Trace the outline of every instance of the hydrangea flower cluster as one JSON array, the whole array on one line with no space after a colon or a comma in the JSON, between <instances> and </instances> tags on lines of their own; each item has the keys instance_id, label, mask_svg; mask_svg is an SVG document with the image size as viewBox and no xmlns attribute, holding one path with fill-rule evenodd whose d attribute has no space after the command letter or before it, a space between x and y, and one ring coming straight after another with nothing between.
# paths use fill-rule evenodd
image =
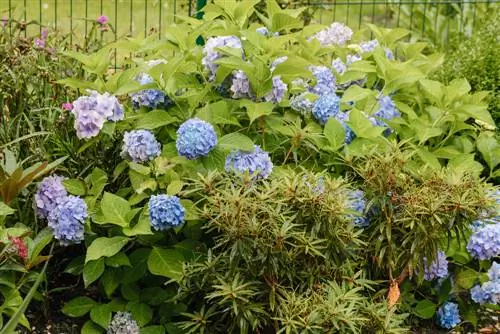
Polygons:
<instances>
[{"instance_id":1,"label":"hydrangea flower cluster","mask_svg":"<svg viewBox=\"0 0 500 334\"><path fill-rule=\"evenodd\" d=\"M329 27L318 32L311 38L317 39L323 47L331 46L336 45L343 45L352 38L353 32L350 28L343 24L338 22L333 22Z\"/></svg>"},{"instance_id":2,"label":"hydrangea flower cluster","mask_svg":"<svg viewBox=\"0 0 500 334\"><path fill-rule=\"evenodd\" d=\"M264 151L257 145L254 146L254 151L248 152L239 150L237 151L233 151L226 156L225 169L228 172L248 173L258 179L265 179L272 173L273 165L268 153Z\"/></svg>"},{"instance_id":3,"label":"hydrangea flower cluster","mask_svg":"<svg viewBox=\"0 0 500 334\"><path fill-rule=\"evenodd\" d=\"M215 49L218 48L225 47L238 48L242 49L242 44L240 39L235 36L218 36L216 37L210 37L207 41L203 49L203 54L202 63L209 72L210 73L209 78L210 81L214 80L218 66L214 61L224 56Z\"/></svg>"},{"instance_id":4,"label":"hydrangea flower cluster","mask_svg":"<svg viewBox=\"0 0 500 334\"><path fill-rule=\"evenodd\" d=\"M468 252L475 258L482 260L486 260L500 255L500 222L496 222L492 224L488 223L473 230L473 233L469 239L467 246Z\"/></svg>"},{"instance_id":5,"label":"hydrangea flower cluster","mask_svg":"<svg viewBox=\"0 0 500 334\"><path fill-rule=\"evenodd\" d=\"M281 102L285 95L288 89L287 85L282 81L280 76L275 76L272 78L273 86L271 92L270 92L264 96L264 100L268 102L277 103Z\"/></svg>"},{"instance_id":6,"label":"hydrangea flower cluster","mask_svg":"<svg viewBox=\"0 0 500 334\"><path fill-rule=\"evenodd\" d=\"M115 122L124 118L124 113L123 108L120 104L115 96L112 96L108 93L100 94L95 91L90 91L91 96L82 96L72 103L73 108L72 112L75 116L75 122L74 127L77 132L78 138L90 138L98 135L106 120L113 121Z\"/></svg>"},{"instance_id":7,"label":"hydrangea flower cluster","mask_svg":"<svg viewBox=\"0 0 500 334\"><path fill-rule=\"evenodd\" d=\"M147 130L133 130L135 131L125 132L123 140L122 151L121 155L126 159L130 159L134 162L141 163L149 161L153 159L159 155L161 150L161 145L156 139L154 135L151 131Z\"/></svg>"},{"instance_id":8,"label":"hydrangea flower cluster","mask_svg":"<svg viewBox=\"0 0 500 334\"><path fill-rule=\"evenodd\" d=\"M316 79L316 85L309 88L310 92L320 95L331 94L336 91L336 79L330 69L325 66L310 66L309 70L310 69Z\"/></svg>"},{"instance_id":9,"label":"hydrangea flower cluster","mask_svg":"<svg viewBox=\"0 0 500 334\"><path fill-rule=\"evenodd\" d=\"M233 73L232 78L232 84L230 89L233 93L232 97L236 99L243 98L252 98L253 94L251 91L250 83L248 77L243 71L239 70Z\"/></svg>"},{"instance_id":10,"label":"hydrangea flower cluster","mask_svg":"<svg viewBox=\"0 0 500 334\"><path fill-rule=\"evenodd\" d=\"M133 319L131 314L127 312L117 312L114 316L109 325L107 330L107 334L140 334L140 329L136 321Z\"/></svg>"},{"instance_id":11,"label":"hydrangea flower cluster","mask_svg":"<svg viewBox=\"0 0 500 334\"><path fill-rule=\"evenodd\" d=\"M474 302L481 304L485 304L485 303L498 305L500 302L500 263L494 262L488 271L488 276L489 280L483 284L474 286L471 290L471 297Z\"/></svg>"},{"instance_id":12,"label":"hydrangea flower cluster","mask_svg":"<svg viewBox=\"0 0 500 334\"><path fill-rule=\"evenodd\" d=\"M333 60L331 66L339 75L342 75L347 69L347 67L340 58L337 58Z\"/></svg>"},{"instance_id":13,"label":"hydrangea flower cluster","mask_svg":"<svg viewBox=\"0 0 500 334\"><path fill-rule=\"evenodd\" d=\"M438 251L436 259L430 264L427 263L427 258L425 257L423 258L424 270L424 279L429 281L438 278L444 278L448 276L448 262L445 253L442 251Z\"/></svg>"},{"instance_id":14,"label":"hydrangea flower cluster","mask_svg":"<svg viewBox=\"0 0 500 334\"><path fill-rule=\"evenodd\" d=\"M439 325L444 328L450 329L458 325L461 321L459 313L458 304L451 302L447 302L440 307L437 312L437 320Z\"/></svg>"},{"instance_id":15,"label":"hydrangea flower cluster","mask_svg":"<svg viewBox=\"0 0 500 334\"><path fill-rule=\"evenodd\" d=\"M312 111L314 104L315 103L308 98L308 93L306 92L307 93L302 93L298 95L293 96L290 100L290 105L292 109L304 115Z\"/></svg>"},{"instance_id":16,"label":"hydrangea flower cluster","mask_svg":"<svg viewBox=\"0 0 500 334\"><path fill-rule=\"evenodd\" d=\"M377 39L375 39L370 41L361 43L360 46L361 49L363 53L366 52L370 52L376 49L379 45L379 43Z\"/></svg>"},{"instance_id":17,"label":"hydrangea flower cluster","mask_svg":"<svg viewBox=\"0 0 500 334\"><path fill-rule=\"evenodd\" d=\"M340 98L335 94L324 94L319 97L315 102L312 110L312 114L322 125L325 124L330 117L334 117L336 115L340 112Z\"/></svg>"},{"instance_id":18,"label":"hydrangea flower cluster","mask_svg":"<svg viewBox=\"0 0 500 334\"><path fill-rule=\"evenodd\" d=\"M40 217L48 220L48 225L53 231L55 238L59 240L62 245L66 245L72 242L77 243L83 240L84 228L84 222L87 217L87 205L81 198L74 196L69 196L62 182L66 178L58 176L50 176L44 178L38 186L38 189L35 195L35 203L37 207L37 212Z\"/></svg>"},{"instance_id":19,"label":"hydrangea flower cluster","mask_svg":"<svg viewBox=\"0 0 500 334\"><path fill-rule=\"evenodd\" d=\"M346 60L346 64L349 65L353 64L354 62L361 61L362 59L362 57L358 55L347 55Z\"/></svg>"},{"instance_id":20,"label":"hydrangea flower cluster","mask_svg":"<svg viewBox=\"0 0 500 334\"><path fill-rule=\"evenodd\" d=\"M365 213L367 203L364 192L361 190L353 190L348 193L348 202L346 206L349 210L358 213L356 214L349 214L345 217L349 220L352 221L355 226L360 227L365 227L369 225L369 221L366 216Z\"/></svg>"},{"instance_id":21,"label":"hydrangea flower cluster","mask_svg":"<svg viewBox=\"0 0 500 334\"><path fill-rule=\"evenodd\" d=\"M177 134L176 147L179 155L183 156L191 160L207 155L217 144L217 137L214 129L212 125L198 118L192 118L183 123L178 129Z\"/></svg>"},{"instance_id":22,"label":"hydrangea flower cluster","mask_svg":"<svg viewBox=\"0 0 500 334\"><path fill-rule=\"evenodd\" d=\"M389 96L383 96L378 100L380 107L370 118L374 126L389 127L385 121L386 120L391 120L401 116L394 103ZM389 135L393 130L389 128L384 131L384 135Z\"/></svg>"},{"instance_id":23,"label":"hydrangea flower cluster","mask_svg":"<svg viewBox=\"0 0 500 334\"><path fill-rule=\"evenodd\" d=\"M163 92L159 90L155 89L145 89L129 94L131 98L134 108L139 108L143 106L149 108L153 109L160 108L165 108L172 104L172 102L168 96ZM150 84L154 82L153 78L147 73L141 73L134 79L142 85ZM161 59L148 61L146 64L150 68L162 63L166 63L166 61Z\"/></svg>"},{"instance_id":24,"label":"hydrangea flower cluster","mask_svg":"<svg viewBox=\"0 0 500 334\"><path fill-rule=\"evenodd\" d=\"M149 213L151 225L156 231L162 231L172 227L175 227L179 225L184 221L185 215L185 210L178 197L169 195L162 194L160 195L152 195L149 201Z\"/></svg>"}]
</instances>

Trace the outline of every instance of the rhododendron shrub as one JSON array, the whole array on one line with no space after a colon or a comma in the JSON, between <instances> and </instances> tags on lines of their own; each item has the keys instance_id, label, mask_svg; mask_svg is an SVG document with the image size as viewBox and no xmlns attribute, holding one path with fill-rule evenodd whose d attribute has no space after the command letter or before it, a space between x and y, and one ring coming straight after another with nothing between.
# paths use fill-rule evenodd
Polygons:
<instances>
[{"instance_id":1,"label":"rhododendron shrub","mask_svg":"<svg viewBox=\"0 0 500 334\"><path fill-rule=\"evenodd\" d=\"M481 179L482 165L474 160L477 155L489 156L487 145L481 145L494 126L482 93L470 94L468 82L460 79L447 85L427 79L442 63L442 55L424 53L425 44L403 42L408 31L368 27L376 39L368 39L369 30L356 33L338 21L330 26L303 26L299 10L283 10L270 0L265 12L255 12L253 1L242 1L229 6L206 5L204 20L179 19L183 22L170 26L165 38L124 39L93 55L66 54L86 62L86 80L66 82L75 88L88 87L91 91L72 103L76 136L90 148L101 139L110 145L110 161L119 161L113 170L94 169L76 177L43 181L37 201L41 213L57 204L65 224L50 223L53 230L71 225L73 235L62 234L64 242L85 241L86 254L72 263L68 271L83 276L84 286L99 285L103 294L99 302L83 296L68 302L62 311L69 315L82 303L91 304L76 316L88 316L86 328L118 328L123 325L154 331L163 326L170 332L300 332L312 329L329 332L403 332L405 312L424 319L432 318L445 329L459 326L462 319L472 322L467 309L474 299L487 308L495 301L494 279L484 280L487 263L475 261L498 257L497 247L486 237L495 235L498 212L492 205L493 188ZM111 46L134 54L132 67L113 73L107 71ZM438 289L448 289L445 297L436 297ZM74 203L84 200L85 210ZM429 294L426 300L416 290ZM474 284L474 297L468 297ZM197 44L201 35L204 45Z\"/></svg>"}]
</instances>

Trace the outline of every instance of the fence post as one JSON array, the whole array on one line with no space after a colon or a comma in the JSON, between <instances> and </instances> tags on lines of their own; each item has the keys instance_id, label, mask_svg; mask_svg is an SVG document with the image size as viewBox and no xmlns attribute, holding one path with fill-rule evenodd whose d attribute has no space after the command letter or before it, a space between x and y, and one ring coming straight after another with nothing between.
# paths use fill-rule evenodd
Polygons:
<instances>
[{"instance_id":1,"label":"fence post","mask_svg":"<svg viewBox=\"0 0 500 334\"><path fill-rule=\"evenodd\" d=\"M196 3L196 18L198 19L202 19L204 13L200 10L206 5L207 1L208 0L197 0ZM204 45L204 40L202 36L200 34L197 39L196 41L197 45Z\"/></svg>"}]
</instances>

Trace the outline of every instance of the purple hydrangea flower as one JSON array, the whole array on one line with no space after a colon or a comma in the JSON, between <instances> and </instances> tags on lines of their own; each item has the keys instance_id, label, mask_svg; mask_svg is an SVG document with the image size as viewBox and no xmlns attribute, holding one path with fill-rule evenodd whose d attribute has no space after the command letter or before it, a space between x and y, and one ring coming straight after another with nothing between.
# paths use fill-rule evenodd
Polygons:
<instances>
[{"instance_id":1,"label":"purple hydrangea flower","mask_svg":"<svg viewBox=\"0 0 500 334\"><path fill-rule=\"evenodd\" d=\"M212 37L208 39L203 49L203 54L202 63L205 67L210 73L209 78L210 81L214 80L218 66L218 65L213 62L224 56L215 49L223 47L228 47L242 49L242 45L241 41L238 37L234 36L219 36L217 37Z\"/></svg>"},{"instance_id":2,"label":"purple hydrangea flower","mask_svg":"<svg viewBox=\"0 0 500 334\"><path fill-rule=\"evenodd\" d=\"M294 96L290 99L290 105L292 109L304 115L312 111L314 104L315 103L308 98L309 93L305 92L298 95Z\"/></svg>"},{"instance_id":3,"label":"purple hydrangea flower","mask_svg":"<svg viewBox=\"0 0 500 334\"><path fill-rule=\"evenodd\" d=\"M331 65L334 70L340 75L342 75L347 69L347 67L340 58L337 58L333 60Z\"/></svg>"},{"instance_id":4,"label":"purple hydrangea flower","mask_svg":"<svg viewBox=\"0 0 500 334\"><path fill-rule=\"evenodd\" d=\"M355 226L360 227L365 227L369 225L369 221L365 214L366 206L367 205L364 192L361 190L353 190L348 193L348 202L346 208L352 211L357 213L355 214L349 214L345 217L349 220L352 221Z\"/></svg>"},{"instance_id":5,"label":"purple hydrangea flower","mask_svg":"<svg viewBox=\"0 0 500 334\"><path fill-rule=\"evenodd\" d=\"M136 321L133 319L131 314L127 312L117 312L114 316L109 325L107 330L107 334L140 334L140 329Z\"/></svg>"},{"instance_id":6,"label":"purple hydrangea flower","mask_svg":"<svg viewBox=\"0 0 500 334\"><path fill-rule=\"evenodd\" d=\"M360 46L361 49L363 53L366 52L370 52L375 50L379 45L379 43L377 39L375 39L370 41L361 43Z\"/></svg>"},{"instance_id":7,"label":"purple hydrangea flower","mask_svg":"<svg viewBox=\"0 0 500 334\"><path fill-rule=\"evenodd\" d=\"M437 314L437 320L439 325L444 328L450 329L458 325L461 321L459 313L458 305L455 303L447 302L438 309Z\"/></svg>"},{"instance_id":8,"label":"purple hydrangea flower","mask_svg":"<svg viewBox=\"0 0 500 334\"><path fill-rule=\"evenodd\" d=\"M353 32L350 28L343 24L338 22L333 22L329 27L318 32L310 38L317 39L323 47L331 46L336 45L343 45L352 38Z\"/></svg>"},{"instance_id":9,"label":"purple hydrangea flower","mask_svg":"<svg viewBox=\"0 0 500 334\"><path fill-rule=\"evenodd\" d=\"M102 15L100 16L95 20L100 24L103 25L109 22L109 18L105 15Z\"/></svg>"},{"instance_id":10,"label":"purple hydrangea flower","mask_svg":"<svg viewBox=\"0 0 500 334\"><path fill-rule=\"evenodd\" d=\"M54 237L63 245L67 245L71 243L80 243L84 238L84 222L88 215L86 203L80 198L75 196L70 195L65 197L58 204L56 208L49 213L48 220L48 225L53 231Z\"/></svg>"},{"instance_id":11,"label":"purple hydrangea flower","mask_svg":"<svg viewBox=\"0 0 500 334\"><path fill-rule=\"evenodd\" d=\"M436 259L429 265L426 257L423 258L424 270L424 279L429 281L438 278L444 278L448 276L448 262L445 253L442 251L438 251Z\"/></svg>"},{"instance_id":12,"label":"purple hydrangea flower","mask_svg":"<svg viewBox=\"0 0 500 334\"><path fill-rule=\"evenodd\" d=\"M309 88L309 91L318 95L331 94L336 91L336 79L332 72L328 68L324 66L310 66L310 69L316 79L316 86Z\"/></svg>"},{"instance_id":13,"label":"purple hydrangea flower","mask_svg":"<svg viewBox=\"0 0 500 334\"><path fill-rule=\"evenodd\" d=\"M54 211L57 206L68 194L62 182L67 178L55 175L54 175L46 177L42 180L38 186L38 189L35 195L35 201L37 209L38 216L44 219L48 218L50 212Z\"/></svg>"},{"instance_id":14,"label":"purple hydrangea flower","mask_svg":"<svg viewBox=\"0 0 500 334\"><path fill-rule=\"evenodd\" d=\"M275 103L279 103L284 97L288 89L287 85L282 81L280 76L275 76L272 78L273 84L272 91L265 95L264 98L265 101Z\"/></svg>"},{"instance_id":15,"label":"purple hydrangea flower","mask_svg":"<svg viewBox=\"0 0 500 334\"><path fill-rule=\"evenodd\" d=\"M140 163L146 162L151 160L160 155L161 145L156 139L154 135L151 131L145 130L133 130L135 131L125 132L123 142L122 151L121 156L127 159L131 159L133 162Z\"/></svg>"},{"instance_id":16,"label":"purple hydrangea flower","mask_svg":"<svg viewBox=\"0 0 500 334\"><path fill-rule=\"evenodd\" d=\"M256 144L253 152L239 151L233 151L226 156L225 168L227 172L235 171L239 173L248 173L258 179L265 179L272 173L273 164L268 153L264 151Z\"/></svg>"},{"instance_id":17,"label":"purple hydrangea flower","mask_svg":"<svg viewBox=\"0 0 500 334\"><path fill-rule=\"evenodd\" d=\"M313 107L312 112L313 117L317 119L320 124L325 124L330 117L334 117L336 115L340 112L340 99L337 95L333 94L324 94L319 97L315 102Z\"/></svg>"},{"instance_id":18,"label":"purple hydrangea flower","mask_svg":"<svg viewBox=\"0 0 500 334\"><path fill-rule=\"evenodd\" d=\"M44 48L45 46L45 41L44 39L36 38L34 44L35 47L38 48Z\"/></svg>"},{"instance_id":19,"label":"purple hydrangea flower","mask_svg":"<svg viewBox=\"0 0 500 334\"><path fill-rule=\"evenodd\" d=\"M246 74L243 71L239 70L233 73L232 80L232 84L230 89L233 93L232 97L236 99L243 98L252 98L253 96L249 80Z\"/></svg>"},{"instance_id":20,"label":"purple hydrangea flower","mask_svg":"<svg viewBox=\"0 0 500 334\"><path fill-rule=\"evenodd\" d=\"M482 260L486 260L500 255L500 222L492 224L486 224L483 226L473 230L473 233L470 238L467 245L467 249L470 254L475 258Z\"/></svg>"},{"instance_id":21,"label":"purple hydrangea flower","mask_svg":"<svg viewBox=\"0 0 500 334\"><path fill-rule=\"evenodd\" d=\"M162 231L175 226L181 225L185 218L185 210L178 197L169 195L162 194L160 195L152 195L149 201L149 214L152 227L157 231Z\"/></svg>"},{"instance_id":22,"label":"purple hydrangea flower","mask_svg":"<svg viewBox=\"0 0 500 334\"><path fill-rule=\"evenodd\" d=\"M205 156L217 145L217 137L213 126L209 123L197 118L192 118L183 123L178 129L177 134L176 147L179 155L183 156L190 160Z\"/></svg>"}]
</instances>

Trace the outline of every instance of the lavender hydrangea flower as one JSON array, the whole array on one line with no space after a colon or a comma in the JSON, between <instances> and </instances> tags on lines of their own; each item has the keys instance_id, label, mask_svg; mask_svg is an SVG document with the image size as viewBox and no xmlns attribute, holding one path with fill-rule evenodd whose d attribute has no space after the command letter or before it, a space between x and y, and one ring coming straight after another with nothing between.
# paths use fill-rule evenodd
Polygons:
<instances>
[{"instance_id":1,"label":"lavender hydrangea flower","mask_svg":"<svg viewBox=\"0 0 500 334\"><path fill-rule=\"evenodd\" d=\"M349 65L353 64L355 62L362 60L361 56L357 55L347 55L346 60L346 64Z\"/></svg>"},{"instance_id":2,"label":"lavender hydrangea flower","mask_svg":"<svg viewBox=\"0 0 500 334\"><path fill-rule=\"evenodd\" d=\"M361 43L360 46L362 52L371 52L375 50L379 45L379 43L377 39L375 39L370 41Z\"/></svg>"},{"instance_id":3,"label":"lavender hydrangea flower","mask_svg":"<svg viewBox=\"0 0 500 334\"><path fill-rule=\"evenodd\" d=\"M267 27L260 27L256 29L256 32L264 36L268 37L279 36L279 32L275 32L273 33L269 31Z\"/></svg>"},{"instance_id":4,"label":"lavender hydrangea flower","mask_svg":"<svg viewBox=\"0 0 500 334\"><path fill-rule=\"evenodd\" d=\"M107 330L107 334L140 334L140 329L136 321L133 319L131 314L127 312L117 312L110 323Z\"/></svg>"},{"instance_id":5,"label":"lavender hydrangea flower","mask_svg":"<svg viewBox=\"0 0 500 334\"><path fill-rule=\"evenodd\" d=\"M314 104L315 103L308 98L309 93L305 92L307 93L302 93L298 95L293 96L290 100L290 105L292 109L304 115L312 111Z\"/></svg>"},{"instance_id":6,"label":"lavender hydrangea flower","mask_svg":"<svg viewBox=\"0 0 500 334\"><path fill-rule=\"evenodd\" d=\"M228 172L235 171L239 173L248 173L258 179L265 179L272 173L273 164L268 153L264 151L257 145L254 146L254 151L250 152L242 151L233 151L226 156L225 169Z\"/></svg>"},{"instance_id":7,"label":"lavender hydrangea flower","mask_svg":"<svg viewBox=\"0 0 500 334\"><path fill-rule=\"evenodd\" d=\"M336 79L332 72L325 66L310 66L309 70L310 69L316 79L316 85L310 88L309 91L318 95L331 94L335 92L336 88Z\"/></svg>"},{"instance_id":8,"label":"lavender hydrangea flower","mask_svg":"<svg viewBox=\"0 0 500 334\"><path fill-rule=\"evenodd\" d=\"M486 260L500 255L500 222L492 224L487 224L474 230L468 242L467 247L468 252L475 258L482 260Z\"/></svg>"},{"instance_id":9,"label":"lavender hydrangea flower","mask_svg":"<svg viewBox=\"0 0 500 334\"><path fill-rule=\"evenodd\" d=\"M236 99L243 98L249 98L253 97L249 80L246 74L243 71L239 70L233 73L232 80L232 84L230 89L233 93L232 97Z\"/></svg>"},{"instance_id":10,"label":"lavender hydrangea flower","mask_svg":"<svg viewBox=\"0 0 500 334\"><path fill-rule=\"evenodd\" d=\"M346 206L350 211L356 212L356 214L349 214L345 217L349 220L352 221L355 226L360 227L365 227L369 225L369 221L365 214L366 206L366 201L364 192L361 190L353 190L348 193L348 202Z\"/></svg>"},{"instance_id":11,"label":"lavender hydrangea flower","mask_svg":"<svg viewBox=\"0 0 500 334\"><path fill-rule=\"evenodd\" d=\"M178 197L169 195L162 194L160 195L152 195L149 201L149 213L151 225L155 230L160 231L180 225L185 220L185 210Z\"/></svg>"},{"instance_id":12,"label":"lavender hydrangea flower","mask_svg":"<svg viewBox=\"0 0 500 334\"><path fill-rule=\"evenodd\" d=\"M156 139L154 135L151 131L145 130L133 130L135 131L125 132L123 142L122 151L121 156L127 159L131 159L133 162L140 163L146 162L151 160L160 155L161 145Z\"/></svg>"},{"instance_id":13,"label":"lavender hydrangea flower","mask_svg":"<svg viewBox=\"0 0 500 334\"><path fill-rule=\"evenodd\" d=\"M448 262L445 253L442 251L438 251L436 259L430 264L427 263L427 259L425 256L423 260L424 268L424 279L429 281L438 278L444 278L448 276Z\"/></svg>"},{"instance_id":14,"label":"lavender hydrangea flower","mask_svg":"<svg viewBox=\"0 0 500 334\"><path fill-rule=\"evenodd\" d=\"M447 302L440 307L437 312L437 317L438 323L441 327L449 329L453 328L461 322L457 303Z\"/></svg>"},{"instance_id":15,"label":"lavender hydrangea flower","mask_svg":"<svg viewBox=\"0 0 500 334\"><path fill-rule=\"evenodd\" d=\"M331 66L339 75L342 75L347 69L347 67L340 58L337 58L333 60Z\"/></svg>"},{"instance_id":16,"label":"lavender hydrangea flower","mask_svg":"<svg viewBox=\"0 0 500 334\"><path fill-rule=\"evenodd\" d=\"M349 122L349 113L346 113L340 112L335 115L334 116L335 119L340 122L343 127L345 131L345 137L344 142L347 144L351 143L352 141L356 137L354 132L351 128L347 123L348 120Z\"/></svg>"},{"instance_id":17,"label":"lavender hydrangea flower","mask_svg":"<svg viewBox=\"0 0 500 334\"><path fill-rule=\"evenodd\" d=\"M179 155L183 156L190 160L205 156L217 145L217 137L213 126L209 123L197 118L192 118L183 123L178 129L177 134L176 147Z\"/></svg>"},{"instance_id":18,"label":"lavender hydrangea flower","mask_svg":"<svg viewBox=\"0 0 500 334\"><path fill-rule=\"evenodd\" d=\"M343 24L338 22L333 22L329 27L318 32L310 38L318 40L323 47L326 47L336 45L343 45L352 38L353 32L350 28Z\"/></svg>"},{"instance_id":19,"label":"lavender hydrangea flower","mask_svg":"<svg viewBox=\"0 0 500 334\"><path fill-rule=\"evenodd\" d=\"M333 94L324 94L319 97L315 102L313 107L312 112L313 117L317 119L320 124L325 124L330 117L333 117L340 112L340 99L337 95Z\"/></svg>"},{"instance_id":20,"label":"lavender hydrangea flower","mask_svg":"<svg viewBox=\"0 0 500 334\"><path fill-rule=\"evenodd\" d=\"M477 285L472 288L470 292L471 294L471 299L475 302L481 304L491 304L498 305L500 302L500 281L496 280L497 281L489 281L485 282L482 286Z\"/></svg>"},{"instance_id":21,"label":"lavender hydrangea flower","mask_svg":"<svg viewBox=\"0 0 500 334\"><path fill-rule=\"evenodd\" d=\"M44 219L48 218L50 212L54 211L57 206L68 194L62 182L67 178L55 175L53 176L49 176L44 178L40 184L38 185L38 189L35 195L35 200L37 211L38 216Z\"/></svg>"},{"instance_id":22,"label":"lavender hydrangea flower","mask_svg":"<svg viewBox=\"0 0 500 334\"><path fill-rule=\"evenodd\" d=\"M388 127L386 120L391 120L401 116L394 103L389 96L383 96L378 100L380 107L372 116L374 117L370 118L374 126ZM393 130L389 128L383 132L385 135L389 135Z\"/></svg>"},{"instance_id":23,"label":"lavender hydrangea flower","mask_svg":"<svg viewBox=\"0 0 500 334\"><path fill-rule=\"evenodd\" d=\"M53 231L54 237L63 245L67 245L71 243L80 243L84 238L84 222L88 215L86 203L79 197L70 195L65 197L60 201L58 203L56 208L49 213L48 220L48 225Z\"/></svg>"},{"instance_id":24,"label":"lavender hydrangea flower","mask_svg":"<svg viewBox=\"0 0 500 334\"><path fill-rule=\"evenodd\" d=\"M265 95L264 98L265 101L275 103L279 103L284 97L288 89L287 85L282 81L280 76L275 76L272 78L273 84L272 91Z\"/></svg>"},{"instance_id":25,"label":"lavender hydrangea flower","mask_svg":"<svg viewBox=\"0 0 500 334\"><path fill-rule=\"evenodd\" d=\"M472 300L477 303L482 304L486 303L487 299L487 298L484 293L483 290L480 285L476 285L470 290L471 298Z\"/></svg>"},{"instance_id":26,"label":"lavender hydrangea flower","mask_svg":"<svg viewBox=\"0 0 500 334\"><path fill-rule=\"evenodd\" d=\"M171 99L163 92L159 90L155 89L145 89L129 94L131 98L134 108L139 108L142 106L153 109L160 108L165 108L172 104ZM150 84L154 82L153 78L147 73L141 73L134 79L142 85ZM166 62L165 60L160 59L156 60L152 60L147 62L147 66L151 68L155 66Z\"/></svg>"},{"instance_id":27,"label":"lavender hydrangea flower","mask_svg":"<svg viewBox=\"0 0 500 334\"><path fill-rule=\"evenodd\" d=\"M488 271L488 276L490 281L500 281L500 263L497 263L495 260Z\"/></svg>"},{"instance_id":28,"label":"lavender hydrangea flower","mask_svg":"<svg viewBox=\"0 0 500 334\"><path fill-rule=\"evenodd\" d=\"M216 72L218 67L219 66L213 62L220 58L224 56L216 50L216 48L227 47L242 49L242 45L241 41L238 37L234 36L219 36L217 37L212 37L208 39L203 49L203 54L202 63L209 72L209 80L211 81L215 79Z\"/></svg>"}]
</instances>

